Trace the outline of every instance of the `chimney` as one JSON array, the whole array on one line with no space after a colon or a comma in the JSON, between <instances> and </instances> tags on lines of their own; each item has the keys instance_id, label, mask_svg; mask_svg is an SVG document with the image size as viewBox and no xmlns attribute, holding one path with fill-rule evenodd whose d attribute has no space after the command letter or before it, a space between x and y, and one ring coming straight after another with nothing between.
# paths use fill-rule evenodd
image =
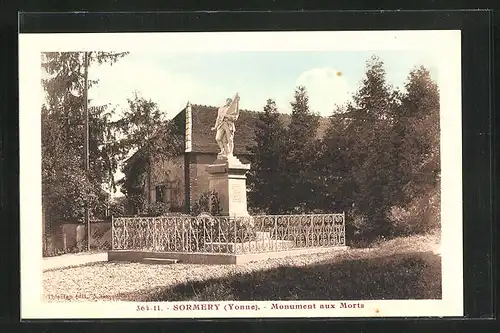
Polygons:
<instances>
[{"instance_id":1,"label":"chimney","mask_svg":"<svg viewBox=\"0 0 500 333\"><path fill-rule=\"evenodd\" d=\"M191 104L188 100L185 110L186 129L185 134L185 152L191 152L192 150L192 111Z\"/></svg>"}]
</instances>

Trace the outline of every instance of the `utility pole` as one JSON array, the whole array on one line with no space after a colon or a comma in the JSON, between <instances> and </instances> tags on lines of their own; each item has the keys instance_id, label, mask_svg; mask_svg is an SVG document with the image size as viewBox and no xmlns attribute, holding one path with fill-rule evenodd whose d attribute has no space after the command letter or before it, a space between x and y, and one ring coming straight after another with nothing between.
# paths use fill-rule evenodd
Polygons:
<instances>
[{"instance_id":1,"label":"utility pole","mask_svg":"<svg viewBox=\"0 0 500 333\"><path fill-rule=\"evenodd\" d=\"M85 127L84 132L84 148L85 170L88 177L89 175L89 122L88 99L88 52L84 51L84 90L83 94L84 98ZM87 250L90 251L90 229L89 206L87 201L85 207L85 221L87 232Z\"/></svg>"}]
</instances>

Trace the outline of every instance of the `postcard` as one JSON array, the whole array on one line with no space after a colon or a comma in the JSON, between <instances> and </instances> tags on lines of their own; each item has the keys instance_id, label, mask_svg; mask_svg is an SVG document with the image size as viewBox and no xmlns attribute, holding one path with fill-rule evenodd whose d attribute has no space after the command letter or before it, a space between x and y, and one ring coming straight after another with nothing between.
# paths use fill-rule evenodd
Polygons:
<instances>
[{"instance_id":1,"label":"postcard","mask_svg":"<svg viewBox=\"0 0 500 333\"><path fill-rule=\"evenodd\" d=\"M397 317L438 317L463 316L461 121L461 31L416 31L348 31L37 34L19 34L21 305L21 319L174 318Z\"/></svg>"}]
</instances>

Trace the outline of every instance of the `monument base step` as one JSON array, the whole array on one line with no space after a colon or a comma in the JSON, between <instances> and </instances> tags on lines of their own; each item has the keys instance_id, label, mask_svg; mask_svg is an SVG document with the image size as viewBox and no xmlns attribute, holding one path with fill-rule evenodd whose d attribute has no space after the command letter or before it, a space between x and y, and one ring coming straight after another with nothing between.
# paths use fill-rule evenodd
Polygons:
<instances>
[{"instance_id":1,"label":"monument base step","mask_svg":"<svg viewBox=\"0 0 500 333\"><path fill-rule=\"evenodd\" d=\"M179 262L180 261L176 259L162 258L144 258L140 261L143 263L150 264L174 264Z\"/></svg>"},{"instance_id":2,"label":"monument base step","mask_svg":"<svg viewBox=\"0 0 500 333\"><path fill-rule=\"evenodd\" d=\"M259 239L255 241L232 243L210 242L205 243L205 247L209 249L211 253L240 253L251 252L253 253L258 252L279 251L292 249L296 246L293 241L277 240L265 240Z\"/></svg>"}]
</instances>

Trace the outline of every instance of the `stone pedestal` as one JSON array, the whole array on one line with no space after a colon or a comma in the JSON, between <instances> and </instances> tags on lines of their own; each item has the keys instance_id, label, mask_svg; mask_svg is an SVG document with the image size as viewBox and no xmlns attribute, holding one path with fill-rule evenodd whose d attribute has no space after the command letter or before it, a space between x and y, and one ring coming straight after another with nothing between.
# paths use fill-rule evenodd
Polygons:
<instances>
[{"instance_id":1,"label":"stone pedestal","mask_svg":"<svg viewBox=\"0 0 500 333\"><path fill-rule=\"evenodd\" d=\"M209 174L209 190L214 191L218 194L222 210L221 214L227 216L249 216L247 209L246 176L246 174L250 168L250 164L243 164L239 159L234 156L230 156L226 159L222 159L218 158L215 162L207 167L207 170Z\"/></svg>"}]
</instances>

